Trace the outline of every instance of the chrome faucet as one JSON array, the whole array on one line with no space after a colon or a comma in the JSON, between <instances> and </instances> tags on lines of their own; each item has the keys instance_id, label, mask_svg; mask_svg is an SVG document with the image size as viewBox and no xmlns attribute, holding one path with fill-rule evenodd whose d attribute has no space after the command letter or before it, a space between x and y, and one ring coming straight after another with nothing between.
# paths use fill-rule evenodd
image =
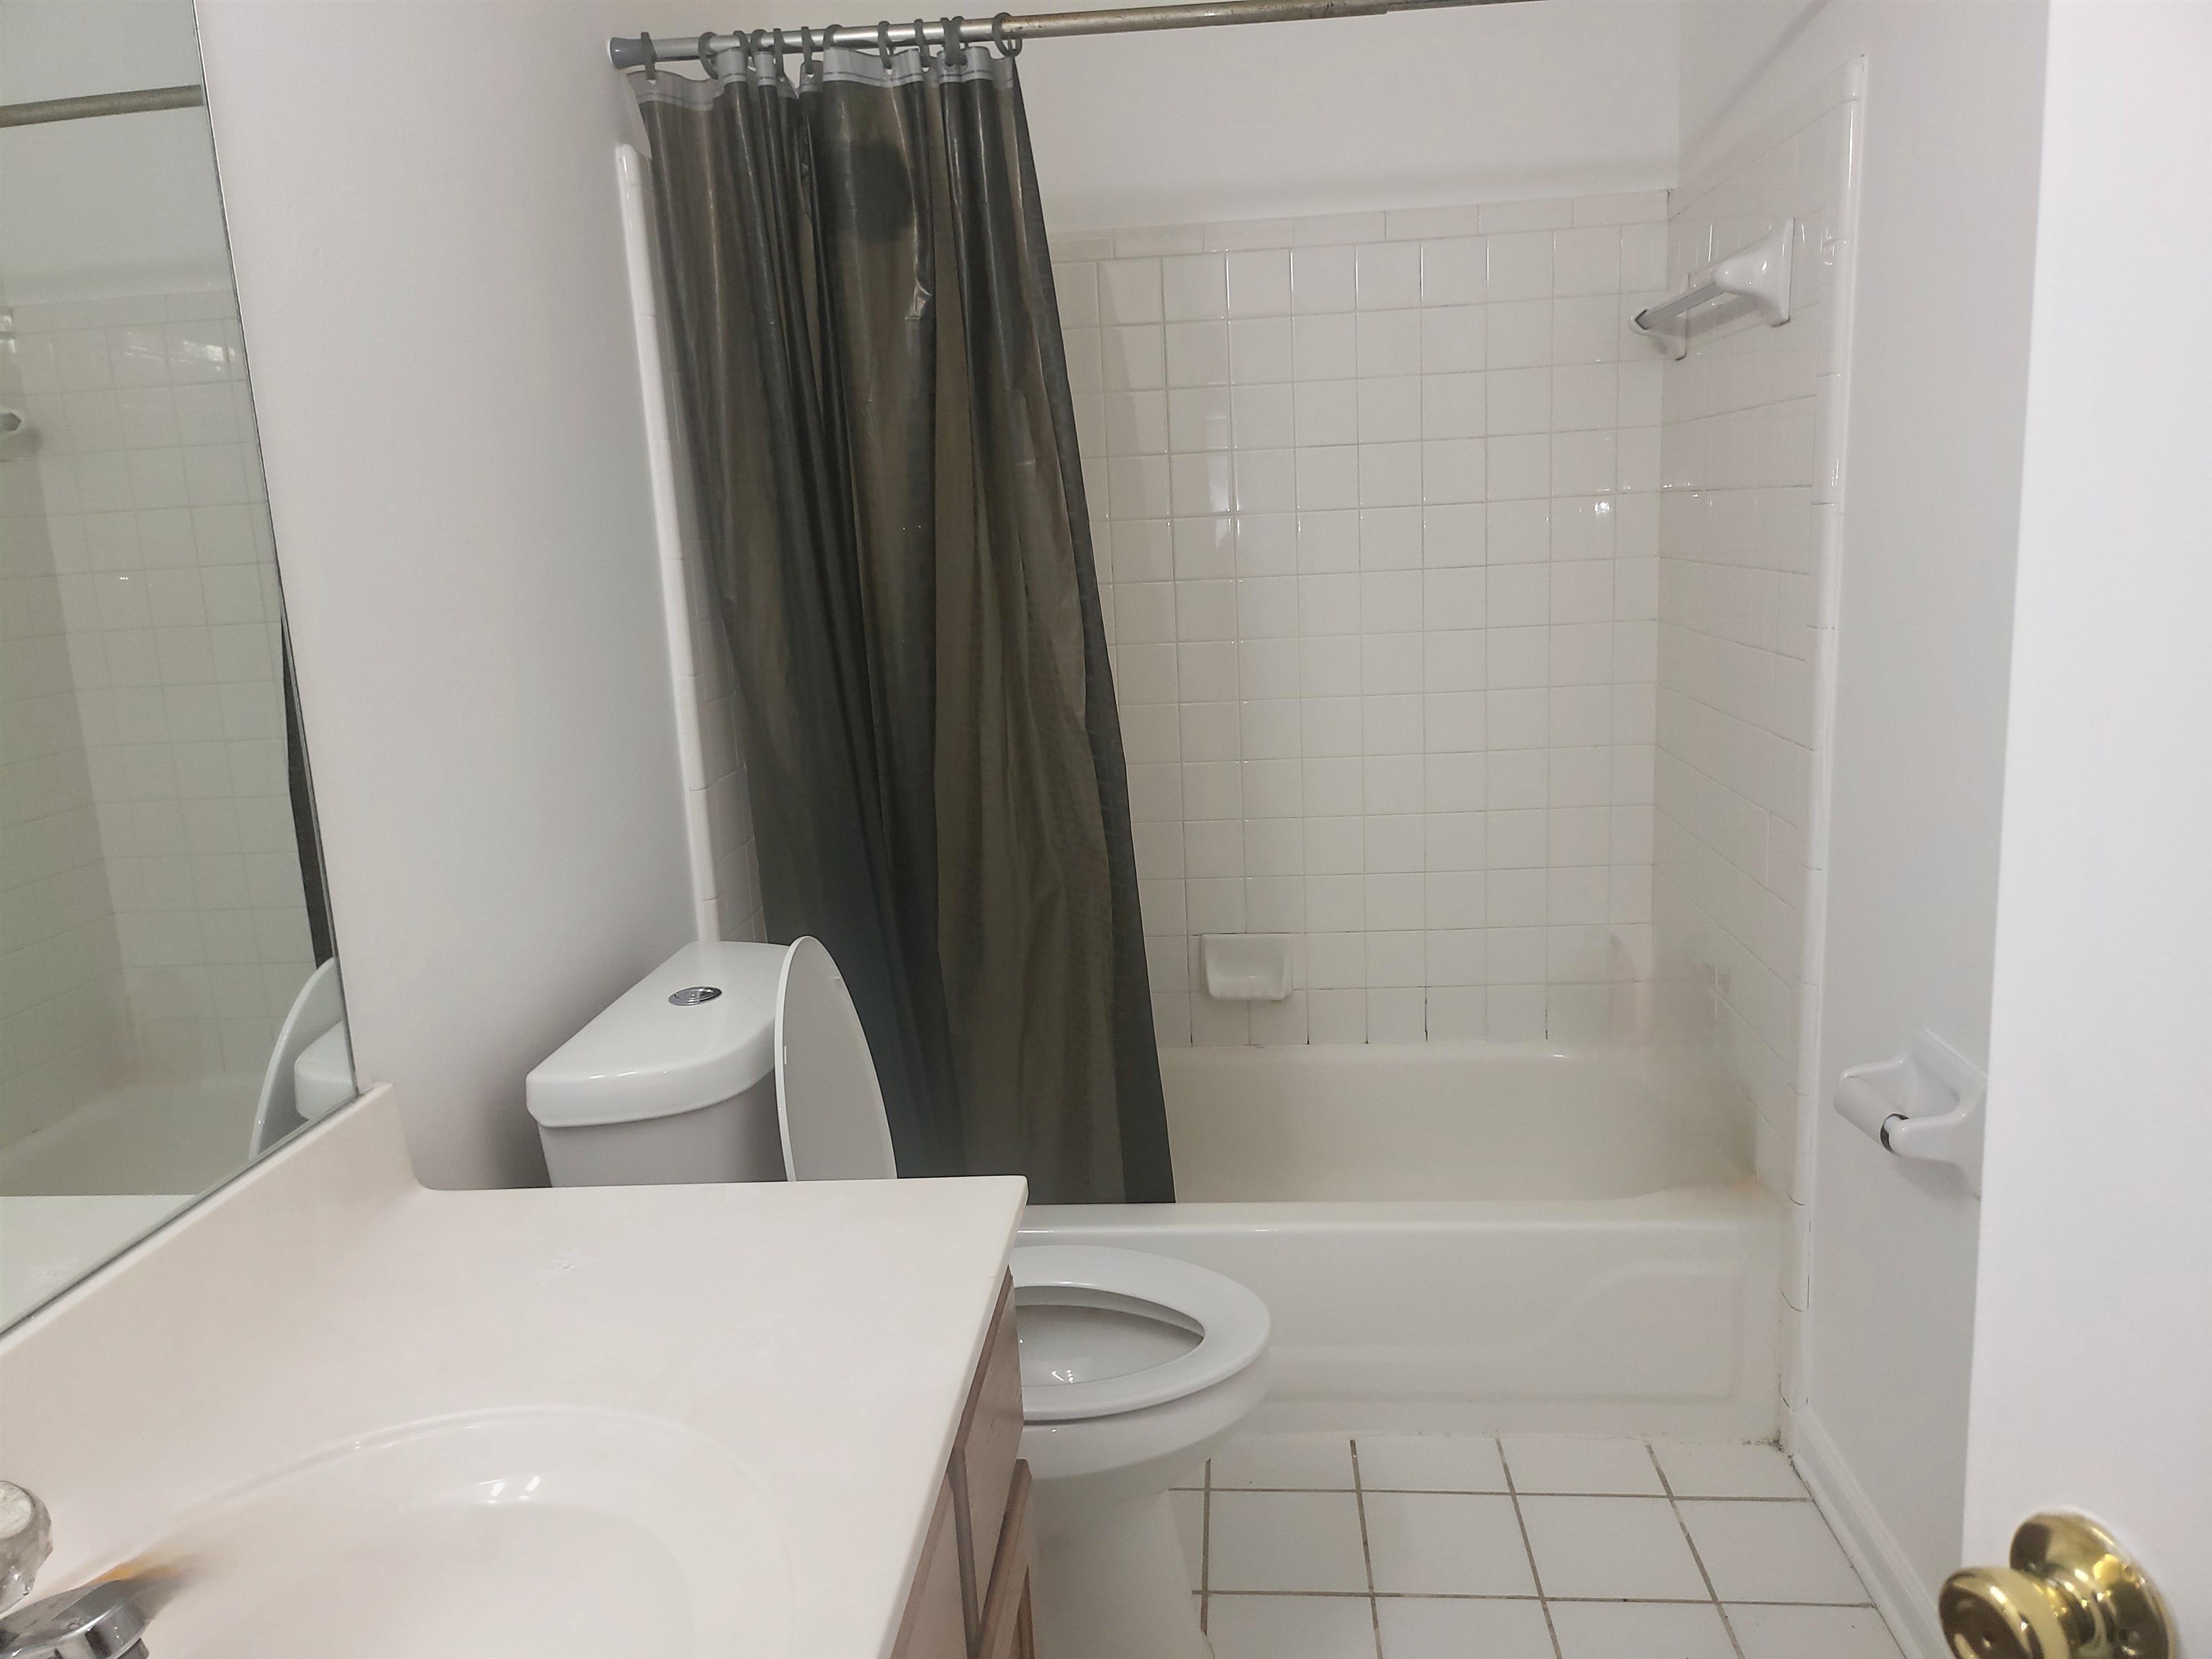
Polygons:
<instances>
[{"instance_id":1,"label":"chrome faucet","mask_svg":"<svg viewBox=\"0 0 2212 1659\"><path fill-rule=\"evenodd\" d=\"M135 1594L138 1586L127 1577L102 1581L18 1606L51 1551L51 1520L44 1504L27 1489L0 1480L0 1659L148 1659L142 1637L149 1615Z\"/></svg>"}]
</instances>

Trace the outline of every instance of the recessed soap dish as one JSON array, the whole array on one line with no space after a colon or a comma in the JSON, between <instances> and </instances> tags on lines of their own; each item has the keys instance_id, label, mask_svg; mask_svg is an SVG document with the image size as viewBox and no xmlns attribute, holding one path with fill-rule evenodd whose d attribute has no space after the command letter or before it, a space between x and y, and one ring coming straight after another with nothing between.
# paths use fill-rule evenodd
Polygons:
<instances>
[{"instance_id":1,"label":"recessed soap dish","mask_svg":"<svg viewBox=\"0 0 2212 1659\"><path fill-rule=\"evenodd\" d=\"M1285 934L1201 935L1201 954L1208 996L1219 1000L1249 1001L1281 1001L1288 997L1292 988L1291 936Z\"/></svg>"}]
</instances>

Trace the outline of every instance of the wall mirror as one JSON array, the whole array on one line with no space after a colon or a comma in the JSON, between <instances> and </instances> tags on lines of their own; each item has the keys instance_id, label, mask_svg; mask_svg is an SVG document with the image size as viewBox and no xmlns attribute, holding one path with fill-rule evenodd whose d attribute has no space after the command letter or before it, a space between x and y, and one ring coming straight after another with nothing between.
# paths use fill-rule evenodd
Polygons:
<instances>
[{"instance_id":1,"label":"wall mirror","mask_svg":"<svg viewBox=\"0 0 2212 1659\"><path fill-rule=\"evenodd\" d=\"M190 0L5 0L0 6L0 1326L20 1317L356 1091L283 623L277 569Z\"/></svg>"}]
</instances>

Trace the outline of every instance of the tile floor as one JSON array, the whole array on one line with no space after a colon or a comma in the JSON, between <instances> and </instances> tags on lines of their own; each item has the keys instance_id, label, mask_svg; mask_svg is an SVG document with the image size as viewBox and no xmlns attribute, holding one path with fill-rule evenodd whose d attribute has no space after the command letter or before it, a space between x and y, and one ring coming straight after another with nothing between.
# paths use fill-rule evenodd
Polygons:
<instances>
[{"instance_id":1,"label":"tile floor","mask_svg":"<svg viewBox=\"0 0 2212 1659\"><path fill-rule=\"evenodd\" d=\"M1785 1457L1776 1448L1533 1435L1500 1437L1276 1435L1240 1437L1175 1495L1193 1579L1218 1659L1899 1659L1899 1651L1853 1570Z\"/></svg>"}]
</instances>

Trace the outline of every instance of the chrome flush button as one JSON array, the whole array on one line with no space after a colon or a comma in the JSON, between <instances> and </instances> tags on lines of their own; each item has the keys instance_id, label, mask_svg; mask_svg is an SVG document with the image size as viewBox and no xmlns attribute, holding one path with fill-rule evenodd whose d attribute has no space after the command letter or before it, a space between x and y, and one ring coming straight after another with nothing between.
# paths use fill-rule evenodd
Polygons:
<instances>
[{"instance_id":1,"label":"chrome flush button","mask_svg":"<svg viewBox=\"0 0 2212 1659\"><path fill-rule=\"evenodd\" d=\"M694 1006L715 1000L723 994L721 988L702 985L685 988L670 994L667 1000L672 1005L681 1006Z\"/></svg>"}]
</instances>

